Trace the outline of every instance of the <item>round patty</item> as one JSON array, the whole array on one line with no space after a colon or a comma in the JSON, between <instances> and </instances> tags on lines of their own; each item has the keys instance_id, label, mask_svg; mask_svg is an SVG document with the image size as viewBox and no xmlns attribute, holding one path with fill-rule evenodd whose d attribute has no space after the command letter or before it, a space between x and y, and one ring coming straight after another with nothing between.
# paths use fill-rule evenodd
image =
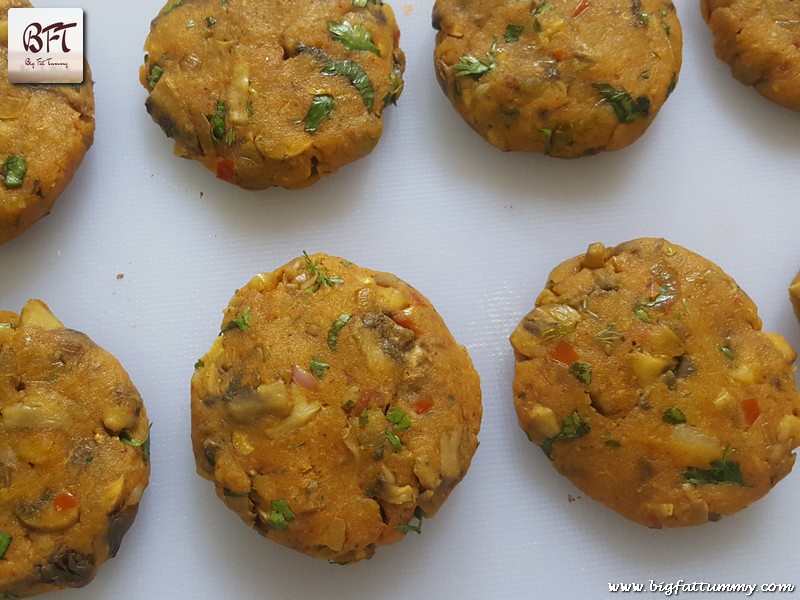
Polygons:
<instances>
[{"instance_id":1,"label":"round patty","mask_svg":"<svg viewBox=\"0 0 800 600\"><path fill-rule=\"evenodd\" d=\"M458 345L433 307L418 291L391 274L372 271L335 257L305 254L275 271L257 275L234 296L225 312L220 334L207 354L197 363L191 386L193 446L199 475L214 482L217 495L249 525L272 540L312 556L343 563L371 557L378 545L395 543L410 531L418 531L423 518L432 517L465 474L476 448L482 410L479 378L464 347Z\"/></svg>"},{"instance_id":2,"label":"round patty","mask_svg":"<svg viewBox=\"0 0 800 600\"><path fill-rule=\"evenodd\" d=\"M361 7L351 0L329 2L262 0L253 3L240 0L170 0L154 19L145 46L147 54L139 78L150 93L145 104L152 118L175 143L175 155L196 159L222 179L251 190L270 187L301 188L370 153L381 137L383 108L397 101L403 86L404 56L398 45L399 31L390 6L368 1Z\"/></svg>"},{"instance_id":3,"label":"round patty","mask_svg":"<svg viewBox=\"0 0 800 600\"><path fill-rule=\"evenodd\" d=\"M653 528L700 524L736 512L766 494L794 465L793 449L800 443L800 400L793 377L794 352L779 334L763 333L755 305L727 274L707 259L662 239L637 239L607 250L602 244L591 244L586 254L566 261L551 272L545 289L510 337L516 356L514 398L520 425L559 470L584 492L628 518Z\"/></svg>"},{"instance_id":4,"label":"round patty","mask_svg":"<svg viewBox=\"0 0 800 600\"><path fill-rule=\"evenodd\" d=\"M800 273L799 271L792 281L788 289L790 298L795 316L800 322Z\"/></svg>"},{"instance_id":5,"label":"round patty","mask_svg":"<svg viewBox=\"0 0 800 600\"><path fill-rule=\"evenodd\" d=\"M25 231L38 220L48 214L57 198L70 182L93 141L94 127L94 101L91 72L86 64L84 84L10 84L6 72L0 79L0 245ZM7 29L9 8L31 7L27 0L0 0L0 63L6 64L8 51Z\"/></svg>"},{"instance_id":6,"label":"round patty","mask_svg":"<svg viewBox=\"0 0 800 600\"><path fill-rule=\"evenodd\" d=\"M530 2L505 2L498 0L437 0L433 9L433 25L438 30L434 55L436 75L445 93L467 123L500 150L540 152L560 158L571 158L629 146L644 132L676 85L681 64L682 33L673 2L659 0L534 0Z\"/></svg>"},{"instance_id":7,"label":"round patty","mask_svg":"<svg viewBox=\"0 0 800 600\"><path fill-rule=\"evenodd\" d=\"M758 93L778 104L796 110L800 110L800 13L795 3L784 0L701 0L701 11L714 37L713 47L717 57L730 66L733 76L746 85L753 86Z\"/></svg>"},{"instance_id":8,"label":"round patty","mask_svg":"<svg viewBox=\"0 0 800 600\"><path fill-rule=\"evenodd\" d=\"M103 562L117 554L123 536L133 522L150 473L148 422L140 395L117 360L82 333L65 328L40 300L30 300L18 315L0 310L0 597L16 598L67 587L80 587L90 582Z\"/></svg>"}]
</instances>

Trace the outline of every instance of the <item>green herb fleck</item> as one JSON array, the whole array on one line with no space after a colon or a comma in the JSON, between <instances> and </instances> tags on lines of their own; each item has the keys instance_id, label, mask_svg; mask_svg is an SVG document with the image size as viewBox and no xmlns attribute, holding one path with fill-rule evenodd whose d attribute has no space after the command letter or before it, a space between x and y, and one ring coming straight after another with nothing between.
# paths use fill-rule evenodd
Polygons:
<instances>
[{"instance_id":1,"label":"green herb fleck","mask_svg":"<svg viewBox=\"0 0 800 600\"><path fill-rule=\"evenodd\" d=\"M646 26L649 24L649 20L650 18L648 13L641 13L639 17L639 22L641 25Z\"/></svg>"},{"instance_id":2,"label":"green herb fleck","mask_svg":"<svg viewBox=\"0 0 800 600\"><path fill-rule=\"evenodd\" d=\"M541 32L542 30L542 26L538 18L536 19L535 19L533 24L533 28L535 32Z\"/></svg>"},{"instance_id":3,"label":"green herb fleck","mask_svg":"<svg viewBox=\"0 0 800 600\"><path fill-rule=\"evenodd\" d=\"M401 409L397 407L391 407L386 415L387 421L392 424L395 430L404 430L410 428L412 424L410 417Z\"/></svg>"},{"instance_id":4,"label":"green herb fleck","mask_svg":"<svg viewBox=\"0 0 800 600\"><path fill-rule=\"evenodd\" d=\"M223 488L223 496L228 497L232 497L236 498L248 496L253 490L241 491L234 491L227 488Z\"/></svg>"},{"instance_id":5,"label":"green herb fleck","mask_svg":"<svg viewBox=\"0 0 800 600\"><path fill-rule=\"evenodd\" d=\"M5 187L11 189L20 188L22 184L27 171L27 164L24 156L20 155L12 156L7 157L2 167L2 171Z\"/></svg>"},{"instance_id":6,"label":"green herb fleck","mask_svg":"<svg viewBox=\"0 0 800 600\"><path fill-rule=\"evenodd\" d=\"M660 306L667 303L672 300L673 300L674 296L671 291L670 287L666 285L661 285L658 292L657 296L653 299L641 305L642 306L649 308Z\"/></svg>"},{"instance_id":7,"label":"green herb fleck","mask_svg":"<svg viewBox=\"0 0 800 600\"><path fill-rule=\"evenodd\" d=\"M605 446L617 448L621 447L621 442L617 440L611 439L604 441Z\"/></svg>"},{"instance_id":8,"label":"green herb fleck","mask_svg":"<svg viewBox=\"0 0 800 600\"><path fill-rule=\"evenodd\" d=\"M119 439L124 444L133 447L141 447L143 460L146 462L150 460L150 430L152 427L152 423L149 423L148 432L144 440L137 440L133 438L130 432L126 429L119 434Z\"/></svg>"},{"instance_id":9,"label":"green herb fleck","mask_svg":"<svg viewBox=\"0 0 800 600\"><path fill-rule=\"evenodd\" d=\"M633 310L635 316L642 321L646 323L651 323L649 316L644 309L639 306L635 306Z\"/></svg>"},{"instance_id":10,"label":"green herb fleck","mask_svg":"<svg viewBox=\"0 0 800 600\"><path fill-rule=\"evenodd\" d=\"M677 83L677 73L674 73L672 77L668 86L666 96L667 98L672 94L676 87Z\"/></svg>"},{"instance_id":11,"label":"green herb fleck","mask_svg":"<svg viewBox=\"0 0 800 600\"><path fill-rule=\"evenodd\" d=\"M361 66L351 60L348 59L340 61L333 61L326 64L321 71L322 74L328 76L341 76L346 77L361 95L367 111L371 114L374 108L375 92L373 84Z\"/></svg>"},{"instance_id":12,"label":"green herb fleck","mask_svg":"<svg viewBox=\"0 0 800 600\"><path fill-rule=\"evenodd\" d=\"M316 131L325 118L329 118L334 109L334 100L333 96L326 94L322 94L314 96L308 111L303 121L305 124L305 131L310 132Z\"/></svg>"},{"instance_id":13,"label":"green herb fleck","mask_svg":"<svg viewBox=\"0 0 800 600\"><path fill-rule=\"evenodd\" d=\"M246 104L246 108L248 120L252 123L254 118L255 111L254 110L254 106L252 100L248 100Z\"/></svg>"},{"instance_id":14,"label":"green herb fleck","mask_svg":"<svg viewBox=\"0 0 800 600\"><path fill-rule=\"evenodd\" d=\"M236 132L234 128L232 128L227 130L225 137L225 141L228 146L232 145L235 140L236 136Z\"/></svg>"},{"instance_id":15,"label":"green herb fleck","mask_svg":"<svg viewBox=\"0 0 800 600\"><path fill-rule=\"evenodd\" d=\"M0 559L2 559L5 555L12 542L12 536L0 530Z\"/></svg>"},{"instance_id":16,"label":"green herb fleck","mask_svg":"<svg viewBox=\"0 0 800 600\"><path fill-rule=\"evenodd\" d=\"M539 128L539 130L545 137L544 154L548 156L550 151L552 140L553 130L550 128Z\"/></svg>"},{"instance_id":17,"label":"green herb fleck","mask_svg":"<svg viewBox=\"0 0 800 600\"><path fill-rule=\"evenodd\" d=\"M147 76L147 82L151 89L154 88L162 76L164 71L161 67L156 64L152 64L150 68L149 72Z\"/></svg>"},{"instance_id":18,"label":"green herb fleck","mask_svg":"<svg viewBox=\"0 0 800 600\"><path fill-rule=\"evenodd\" d=\"M576 361L571 364L568 369L569 373L571 374L582 383L586 385L590 384L592 379L592 367L590 363L581 361Z\"/></svg>"},{"instance_id":19,"label":"green herb fleck","mask_svg":"<svg viewBox=\"0 0 800 600\"><path fill-rule=\"evenodd\" d=\"M574 411L571 415L562 421L562 429L555 437L546 439L541 446L545 454L550 458L552 453L552 446L554 442L575 439L586 435L591 431L591 427L586 423L578 412Z\"/></svg>"},{"instance_id":20,"label":"green herb fleck","mask_svg":"<svg viewBox=\"0 0 800 600\"><path fill-rule=\"evenodd\" d=\"M396 106L403 89L403 82L400 77L400 73L397 69L389 76L389 80L391 87L390 91L385 95L383 101L385 106L390 104Z\"/></svg>"},{"instance_id":21,"label":"green herb fleck","mask_svg":"<svg viewBox=\"0 0 800 600\"><path fill-rule=\"evenodd\" d=\"M710 462L710 469L705 469L694 467L690 467L681 474L688 482L695 485L708 484L735 483L744 486L744 482L739 463L737 462L728 460L730 453L730 447L728 444L723 451L721 459L715 460Z\"/></svg>"},{"instance_id":22,"label":"green herb fleck","mask_svg":"<svg viewBox=\"0 0 800 600\"><path fill-rule=\"evenodd\" d=\"M331 366L327 363L319 360L315 358L313 358L310 363L310 370L317 378L322 379L325 373Z\"/></svg>"},{"instance_id":23,"label":"green herb fleck","mask_svg":"<svg viewBox=\"0 0 800 600\"><path fill-rule=\"evenodd\" d=\"M333 287L334 284L340 284L344 283L342 278L335 276L329 276L327 268L312 260L305 250L303 252L304 260L306 264L306 268L311 276L316 282L309 288L312 293L317 291L321 287Z\"/></svg>"},{"instance_id":24,"label":"green herb fleck","mask_svg":"<svg viewBox=\"0 0 800 600\"><path fill-rule=\"evenodd\" d=\"M593 337L597 340L605 344L610 344L621 337L621 333L616 329L615 323L609 323L606 327L597 332Z\"/></svg>"},{"instance_id":25,"label":"green herb fleck","mask_svg":"<svg viewBox=\"0 0 800 600\"><path fill-rule=\"evenodd\" d=\"M212 140L216 143L222 142L226 137L225 118L227 110L225 102L221 100L216 101L215 114L207 117L211 126L211 134Z\"/></svg>"},{"instance_id":26,"label":"green herb fleck","mask_svg":"<svg viewBox=\"0 0 800 600\"><path fill-rule=\"evenodd\" d=\"M223 7L227 7L228 5L228 0L220 0L220 2Z\"/></svg>"},{"instance_id":27,"label":"green herb fleck","mask_svg":"<svg viewBox=\"0 0 800 600\"><path fill-rule=\"evenodd\" d=\"M506 28L504 35L504 40L508 43L514 43L518 42L525 26L521 25L509 24Z\"/></svg>"},{"instance_id":28,"label":"green herb fleck","mask_svg":"<svg viewBox=\"0 0 800 600\"><path fill-rule=\"evenodd\" d=\"M629 93L623 89L616 89L612 85L605 83L593 83L592 85L598 92L611 106L619 120L624 123L631 123L635 121L637 116L648 117L650 106L649 99L643 96L637 98L636 102L632 99Z\"/></svg>"},{"instance_id":29,"label":"green herb fleck","mask_svg":"<svg viewBox=\"0 0 800 600\"><path fill-rule=\"evenodd\" d=\"M284 530L288 528L288 523L294 520L295 516L291 510L286 500L280 499L271 500L271 513L269 518L269 522L273 530Z\"/></svg>"},{"instance_id":30,"label":"green herb fleck","mask_svg":"<svg viewBox=\"0 0 800 600\"><path fill-rule=\"evenodd\" d=\"M366 7L367 3L367 0L352 0L352 5L356 7L362 8Z\"/></svg>"},{"instance_id":31,"label":"green herb fleck","mask_svg":"<svg viewBox=\"0 0 800 600\"><path fill-rule=\"evenodd\" d=\"M359 427L363 429L367 426L368 422L368 411L367 409L363 409L359 415L358 419Z\"/></svg>"},{"instance_id":32,"label":"green herb fleck","mask_svg":"<svg viewBox=\"0 0 800 600\"><path fill-rule=\"evenodd\" d=\"M355 401L351 399L350 399L342 405L342 409L348 414L352 411L355 406Z\"/></svg>"},{"instance_id":33,"label":"green herb fleck","mask_svg":"<svg viewBox=\"0 0 800 600\"><path fill-rule=\"evenodd\" d=\"M210 28L214 27L217 24L218 20L210 16L205 18L205 22L207 27Z\"/></svg>"},{"instance_id":34,"label":"green herb fleck","mask_svg":"<svg viewBox=\"0 0 800 600\"><path fill-rule=\"evenodd\" d=\"M545 1L540 4L533 9L532 14L541 14L541 13L553 11L555 7L551 2Z\"/></svg>"},{"instance_id":35,"label":"green herb fleck","mask_svg":"<svg viewBox=\"0 0 800 600\"><path fill-rule=\"evenodd\" d=\"M198 359L195 364L194 367L195 369L202 368L206 365L202 359Z\"/></svg>"},{"instance_id":36,"label":"green herb fleck","mask_svg":"<svg viewBox=\"0 0 800 600\"><path fill-rule=\"evenodd\" d=\"M398 452L402 450L403 446L400 438L389 429L385 429L385 436L394 449L394 450Z\"/></svg>"},{"instance_id":37,"label":"green herb fleck","mask_svg":"<svg viewBox=\"0 0 800 600\"><path fill-rule=\"evenodd\" d=\"M719 346L719 351L728 359L732 361L736 358L736 356L734 352L730 347L726 346Z\"/></svg>"},{"instance_id":38,"label":"green herb fleck","mask_svg":"<svg viewBox=\"0 0 800 600\"><path fill-rule=\"evenodd\" d=\"M174 9L182 5L183 5L183 0L175 0L170 4L163 10L162 15L166 15Z\"/></svg>"},{"instance_id":39,"label":"green herb fleck","mask_svg":"<svg viewBox=\"0 0 800 600\"><path fill-rule=\"evenodd\" d=\"M681 424L686 422L686 417L684 413L679 409L675 407L670 407L665 410L662 414L662 420L667 423L674 424Z\"/></svg>"},{"instance_id":40,"label":"green herb fleck","mask_svg":"<svg viewBox=\"0 0 800 600\"><path fill-rule=\"evenodd\" d=\"M648 71L642 71L640 75L642 79L646 79L645 80L649 79L650 75L650 72Z\"/></svg>"},{"instance_id":41,"label":"green herb fleck","mask_svg":"<svg viewBox=\"0 0 800 600\"><path fill-rule=\"evenodd\" d=\"M470 76L477 80L487 73L495 68L496 64L494 57L494 49L487 53L487 62L484 62L472 55L465 55L460 58L458 62L453 65L453 70L456 70L456 77L461 77Z\"/></svg>"},{"instance_id":42,"label":"green herb fleck","mask_svg":"<svg viewBox=\"0 0 800 600\"><path fill-rule=\"evenodd\" d=\"M245 331L249 328L250 324L249 320L250 320L251 311L249 307L246 307L240 316L231 320L221 331L220 335L230 330L237 329Z\"/></svg>"},{"instance_id":43,"label":"green herb fleck","mask_svg":"<svg viewBox=\"0 0 800 600\"><path fill-rule=\"evenodd\" d=\"M417 521L417 525L412 525L410 521L408 524L401 524L396 526L395 529L400 532L405 534L409 532L409 531L413 531L419 534L421 533L421 529L422 521L425 517L424 513L420 507L416 507L414 511L413 516Z\"/></svg>"},{"instance_id":44,"label":"green herb fleck","mask_svg":"<svg viewBox=\"0 0 800 600\"><path fill-rule=\"evenodd\" d=\"M341 331L351 318L351 314L345 313L338 316L329 329L327 336L327 342L328 346L332 351L336 351L339 337Z\"/></svg>"},{"instance_id":45,"label":"green herb fleck","mask_svg":"<svg viewBox=\"0 0 800 600\"><path fill-rule=\"evenodd\" d=\"M328 30L331 34L331 38L335 41L339 42L349 50L372 52L380 57L380 49L373 43L370 31L362 24L352 25L347 21L340 23L333 21L328 21Z\"/></svg>"},{"instance_id":46,"label":"green herb fleck","mask_svg":"<svg viewBox=\"0 0 800 600\"><path fill-rule=\"evenodd\" d=\"M665 33L667 37L669 37L671 33L671 26L666 21L662 20L661 22L661 26Z\"/></svg>"}]
</instances>

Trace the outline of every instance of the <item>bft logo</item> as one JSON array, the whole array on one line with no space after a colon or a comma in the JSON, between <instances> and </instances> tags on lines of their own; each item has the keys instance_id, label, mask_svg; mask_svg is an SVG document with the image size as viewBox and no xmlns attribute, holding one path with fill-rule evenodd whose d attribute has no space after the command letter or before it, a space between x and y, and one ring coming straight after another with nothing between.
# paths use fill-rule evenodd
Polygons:
<instances>
[{"instance_id":1,"label":"bft logo","mask_svg":"<svg viewBox=\"0 0 800 600\"><path fill-rule=\"evenodd\" d=\"M72 52L67 45L67 30L77 27L77 23L68 23L58 22L43 27L39 22L33 22L25 30L23 36L23 46L26 51L34 53L39 53L46 46L45 52L50 53L51 49L50 44L55 41L61 40L61 49L63 53L67 53ZM44 40L41 38L44 34Z\"/></svg>"},{"instance_id":2,"label":"bft logo","mask_svg":"<svg viewBox=\"0 0 800 600\"><path fill-rule=\"evenodd\" d=\"M84 78L83 27L83 10L78 8L55 9L49 8L10 8L8 12L8 75L10 83L82 83Z\"/></svg>"}]
</instances>

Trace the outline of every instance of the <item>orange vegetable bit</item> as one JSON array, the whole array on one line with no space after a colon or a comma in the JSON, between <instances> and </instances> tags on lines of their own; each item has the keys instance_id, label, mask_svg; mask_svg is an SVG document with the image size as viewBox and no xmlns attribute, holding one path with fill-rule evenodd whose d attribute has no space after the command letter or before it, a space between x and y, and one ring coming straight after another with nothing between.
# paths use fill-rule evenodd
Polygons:
<instances>
[{"instance_id":1,"label":"orange vegetable bit","mask_svg":"<svg viewBox=\"0 0 800 600\"><path fill-rule=\"evenodd\" d=\"M591 4L590 0L581 0L574 10L573 9L572 17L577 17L584 13L589 7L590 9Z\"/></svg>"},{"instance_id":2,"label":"orange vegetable bit","mask_svg":"<svg viewBox=\"0 0 800 600\"><path fill-rule=\"evenodd\" d=\"M69 491L64 491L56 494L53 500L55 510L59 512L73 509L78 506L78 499L76 495Z\"/></svg>"},{"instance_id":3,"label":"orange vegetable bit","mask_svg":"<svg viewBox=\"0 0 800 600\"><path fill-rule=\"evenodd\" d=\"M563 340L560 340L556 345L550 354L550 358L565 365L569 365L579 360L579 356L570 343Z\"/></svg>"},{"instance_id":4,"label":"orange vegetable bit","mask_svg":"<svg viewBox=\"0 0 800 600\"><path fill-rule=\"evenodd\" d=\"M418 414L423 414L430 410L433 406L433 400L428 397L423 397L414 402L412 406L413 410Z\"/></svg>"},{"instance_id":5,"label":"orange vegetable bit","mask_svg":"<svg viewBox=\"0 0 800 600\"><path fill-rule=\"evenodd\" d=\"M216 178L229 182L236 185L237 181L235 166L235 162L230 159L223 159L217 162L216 171Z\"/></svg>"},{"instance_id":6,"label":"orange vegetable bit","mask_svg":"<svg viewBox=\"0 0 800 600\"><path fill-rule=\"evenodd\" d=\"M760 408L757 399L753 398L747 398L741 402L745 418L745 422L748 427L752 426L755 421L760 415Z\"/></svg>"}]
</instances>

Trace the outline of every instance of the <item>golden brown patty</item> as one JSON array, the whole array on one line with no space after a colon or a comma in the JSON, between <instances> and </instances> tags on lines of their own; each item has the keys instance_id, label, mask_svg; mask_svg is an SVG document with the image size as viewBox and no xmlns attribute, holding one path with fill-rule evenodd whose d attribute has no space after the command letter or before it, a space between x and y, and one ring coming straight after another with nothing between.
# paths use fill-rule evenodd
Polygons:
<instances>
[{"instance_id":1,"label":"golden brown patty","mask_svg":"<svg viewBox=\"0 0 800 600\"><path fill-rule=\"evenodd\" d=\"M650 124L676 84L681 65L682 33L673 2L662 0L540 0L508 2L498 0L436 0L433 11L433 24L438 30L434 54L436 75L445 93L466 122L493 145L507 152L512 150L540 152L566 159L624 147L635 141Z\"/></svg>"},{"instance_id":2,"label":"golden brown patty","mask_svg":"<svg viewBox=\"0 0 800 600\"><path fill-rule=\"evenodd\" d=\"M800 397L795 388L792 363L797 355L779 334L763 333L755 305L730 277L710 261L663 239L638 239L607 250L600 244L592 244L586 254L564 262L551 273L545 290L537 297L536 308L524 317L510 338L517 358L513 392L520 425L534 443L539 444L556 468L584 492L632 520L654 528L700 524L736 512L764 495L791 470L796 456L791 452L800 442Z\"/></svg>"},{"instance_id":3,"label":"golden brown patty","mask_svg":"<svg viewBox=\"0 0 800 600\"><path fill-rule=\"evenodd\" d=\"M800 272L799 272L792 281L789 287L789 294L790 298L796 318L800 321Z\"/></svg>"},{"instance_id":4,"label":"golden brown patty","mask_svg":"<svg viewBox=\"0 0 800 600\"><path fill-rule=\"evenodd\" d=\"M71 180L93 142L94 126L94 100L90 69L86 64L84 84L77 85L63 84L58 85L44 84L25 85L9 83L6 71L0 78L0 244L4 243L26 230L38 220L49 213L55 201ZM31 7L27 0L0 0L0 64L7 64L8 8Z\"/></svg>"},{"instance_id":5,"label":"golden brown patty","mask_svg":"<svg viewBox=\"0 0 800 600\"><path fill-rule=\"evenodd\" d=\"M292 189L304 187L371 152L381 135L383 108L396 102L403 88L404 55L398 46L399 32L390 6L368 1L360 8L351 0L321 2L265 0L247 2L243 0L169 1L154 20L145 47L147 55L140 73L141 82L150 92L145 105L152 117L175 142L175 154L200 161L220 178L250 190L278 186Z\"/></svg>"},{"instance_id":6,"label":"golden brown patty","mask_svg":"<svg viewBox=\"0 0 800 600\"><path fill-rule=\"evenodd\" d=\"M319 254L298 258L271 273L258 274L234 296L225 312L220 335L197 365L192 381L192 435L198 473L215 483L217 495L249 525L272 540L313 556L345 563L371 557L378 545L394 543L409 531L417 531L423 517L432 517L466 472L475 451L482 412L479 379L465 348L458 345L433 307L419 292L391 274L372 271L335 257Z\"/></svg>"},{"instance_id":7,"label":"golden brown patty","mask_svg":"<svg viewBox=\"0 0 800 600\"><path fill-rule=\"evenodd\" d=\"M40 300L30 300L18 315L0 310L0 597L15 598L67 587L81 587L92 580L101 564L117 553L123 536L132 523L149 476L149 443L148 422L140 395L117 360L82 333L65 328Z\"/></svg>"},{"instance_id":8,"label":"golden brown patty","mask_svg":"<svg viewBox=\"0 0 800 600\"><path fill-rule=\"evenodd\" d=\"M796 3L783 0L701 0L701 11L714 36L713 47L718 58L730 65L733 76L744 84L752 86L763 96L780 105L800 111L800 12Z\"/></svg>"}]
</instances>

